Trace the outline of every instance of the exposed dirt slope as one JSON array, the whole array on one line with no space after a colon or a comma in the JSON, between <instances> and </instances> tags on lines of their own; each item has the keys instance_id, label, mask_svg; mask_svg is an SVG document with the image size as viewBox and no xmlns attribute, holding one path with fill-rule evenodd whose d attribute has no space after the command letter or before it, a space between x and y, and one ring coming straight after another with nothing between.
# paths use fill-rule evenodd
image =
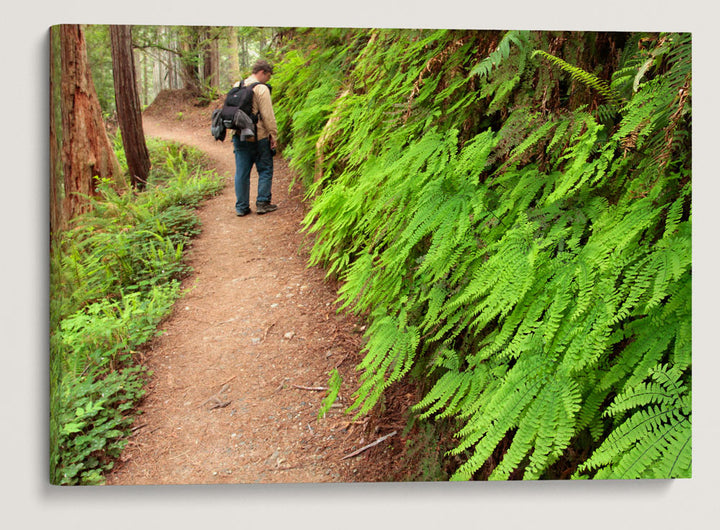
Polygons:
<instances>
[{"instance_id":1,"label":"exposed dirt slope","mask_svg":"<svg viewBox=\"0 0 720 530\"><path fill-rule=\"evenodd\" d=\"M216 142L209 133L209 117L214 107L197 108L187 104L183 93L167 93L147 111L144 120L145 134L192 145L204 151L226 183L224 191L201 207L202 234L194 241L188 259L195 272L183 283L187 292L161 327L167 331L153 341L144 353L146 363L154 372L133 437L108 480L108 484L180 484L374 481L385 479L402 442L400 421L376 420L354 423L337 408L321 421L316 416L325 392L307 389L326 386L329 370L337 367L347 384L341 398L348 404L348 389L356 388L356 367L362 342L360 324L335 312L336 286L325 280L323 271L305 266L307 243L299 232L304 210L298 185L288 192L292 175L285 162L277 156L272 199L280 207L275 213L235 217L233 184L234 164L231 141ZM342 461L343 457L393 430L398 434L368 451ZM251 206L254 210L257 176L253 170L251 189Z\"/></svg>"}]
</instances>

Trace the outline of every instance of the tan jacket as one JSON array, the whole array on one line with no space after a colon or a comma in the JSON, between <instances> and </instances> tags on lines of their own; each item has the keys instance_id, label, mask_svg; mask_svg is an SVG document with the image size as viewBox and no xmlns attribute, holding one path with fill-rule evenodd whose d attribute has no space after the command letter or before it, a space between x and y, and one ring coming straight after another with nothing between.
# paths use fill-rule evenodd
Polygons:
<instances>
[{"instance_id":1,"label":"tan jacket","mask_svg":"<svg viewBox=\"0 0 720 530\"><path fill-rule=\"evenodd\" d=\"M270 91L266 84L260 84L255 86L253 90L254 94L252 110L253 114L258 113L260 116L257 125L257 139L259 140L270 137L276 140L278 136L276 119L274 113ZM259 81L253 74L245 80L245 84L257 83ZM240 86L237 82L235 86Z\"/></svg>"}]
</instances>

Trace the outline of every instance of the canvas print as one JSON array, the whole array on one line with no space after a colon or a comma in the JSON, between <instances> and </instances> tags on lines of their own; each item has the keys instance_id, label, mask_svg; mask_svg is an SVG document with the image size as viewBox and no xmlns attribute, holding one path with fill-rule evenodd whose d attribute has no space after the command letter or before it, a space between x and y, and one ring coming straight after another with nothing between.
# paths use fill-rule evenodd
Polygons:
<instances>
[{"instance_id":1,"label":"canvas print","mask_svg":"<svg viewBox=\"0 0 720 530\"><path fill-rule=\"evenodd\" d=\"M690 478L692 472L691 245L692 36L686 33L428 29L86 25L65 24L50 28L50 483L57 485L115 485Z\"/></svg>"}]
</instances>

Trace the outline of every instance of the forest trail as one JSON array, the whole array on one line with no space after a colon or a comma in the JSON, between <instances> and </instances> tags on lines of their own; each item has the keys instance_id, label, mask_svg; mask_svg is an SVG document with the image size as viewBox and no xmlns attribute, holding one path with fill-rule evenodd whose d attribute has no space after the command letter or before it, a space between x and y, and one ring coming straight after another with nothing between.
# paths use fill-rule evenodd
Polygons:
<instances>
[{"instance_id":1,"label":"forest trail","mask_svg":"<svg viewBox=\"0 0 720 530\"><path fill-rule=\"evenodd\" d=\"M324 418L318 421L317 413L326 392L309 389L326 386L330 370L337 367L344 380L344 389L356 389L356 368L363 334L351 318L335 313L336 291L319 269L306 267L307 242L299 231L304 212L299 185L288 191L292 174L283 158L276 156L272 199L279 210L260 216L254 212L257 178L254 168L251 180L251 216L237 217L234 210L234 160L230 138L220 143L209 134L209 109L197 109L195 118L174 112L147 112L144 118L145 135L175 141L202 149L225 182L224 190L199 208L203 231L193 242L187 258L194 271L182 284L187 293L178 300L170 316L160 326L165 331L142 352L153 375L130 441L113 471L107 476L107 485L170 484L343 482L355 480L381 480L386 468L375 472L367 459L369 454L382 454L381 447L346 460L341 458L387 433L389 429L370 429L367 423L353 422L336 407ZM340 396L346 407L350 397L343 391Z\"/></svg>"}]
</instances>

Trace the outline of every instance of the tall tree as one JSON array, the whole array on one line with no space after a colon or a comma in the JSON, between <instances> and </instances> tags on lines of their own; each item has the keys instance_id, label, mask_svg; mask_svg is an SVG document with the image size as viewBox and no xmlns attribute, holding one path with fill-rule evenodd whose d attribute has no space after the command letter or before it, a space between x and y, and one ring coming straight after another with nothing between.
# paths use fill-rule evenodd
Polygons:
<instances>
[{"instance_id":1,"label":"tall tree","mask_svg":"<svg viewBox=\"0 0 720 530\"><path fill-rule=\"evenodd\" d=\"M240 79L239 54L239 44L237 28L231 26L228 30L230 57L228 71L228 75L232 84Z\"/></svg>"},{"instance_id":2,"label":"tall tree","mask_svg":"<svg viewBox=\"0 0 720 530\"><path fill-rule=\"evenodd\" d=\"M164 42L168 42L169 48L161 50L161 58L160 63L166 65L167 72L162 78L167 81L167 86L161 84L161 88L178 89L182 88L182 80L179 70L180 60L178 52L178 42L173 36L177 30L165 26L161 26L160 31L160 39Z\"/></svg>"},{"instance_id":3,"label":"tall tree","mask_svg":"<svg viewBox=\"0 0 720 530\"><path fill-rule=\"evenodd\" d=\"M83 25L84 35L86 42L87 57L94 85L106 124L110 117L115 115L116 109L114 95L114 86L112 76L112 57L109 42L109 27L105 25L92 25Z\"/></svg>"},{"instance_id":4,"label":"tall tree","mask_svg":"<svg viewBox=\"0 0 720 530\"><path fill-rule=\"evenodd\" d=\"M51 28L49 36L50 40L50 88L49 92L50 106L50 125L49 129L50 139L50 235L60 232L63 218L62 213L62 203L61 176L60 166L58 158L59 148L59 142L56 119L56 115L57 105L54 104L56 100L56 91L59 87L59 80L57 77L59 68L56 67L56 61L59 55L56 51L57 45L56 28Z\"/></svg>"},{"instance_id":5,"label":"tall tree","mask_svg":"<svg viewBox=\"0 0 720 530\"><path fill-rule=\"evenodd\" d=\"M253 40L256 29L248 27L243 27L239 29L240 46L239 53L239 68L243 71L247 70L250 66L249 53L250 55L249 44Z\"/></svg>"},{"instance_id":6,"label":"tall tree","mask_svg":"<svg viewBox=\"0 0 720 530\"><path fill-rule=\"evenodd\" d=\"M151 165L143 131L140 101L137 86L132 45L132 28L128 25L111 25L110 29L115 97L118 116L118 120L132 184L136 189L144 189L146 184Z\"/></svg>"},{"instance_id":7,"label":"tall tree","mask_svg":"<svg viewBox=\"0 0 720 530\"><path fill-rule=\"evenodd\" d=\"M88 64L85 38L82 26L75 24L60 25L61 51L62 162L64 181L64 191L63 208L64 218L68 220L88 209L88 202L82 195L97 195L96 178L109 179L117 184L121 182L118 162L104 127L100 106Z\"/></svg>"},{"instance_id":8,"label":"tall tree","mask_svg":"<svg viewBox=\"0 0 720 530\"><path fill-rule=\"evenodd\" d=\"M201 53L200 44L202 40L200 34L201 28L193 26L182 27L177 39L180 39L180 58L182 66L181 73L183 80L185 89L197 94L201 93L200 84L201 86L199 69Z\"/></svg>"},{"instance_id":9,"label":"tall tree","mask_svg":"<svg viewBox=\"0 0 720 530\"><path fill-rule=\"evenodd\" d=\"M204 31L203 52L203 80L206 88L215 87L219 86L219 61L220 57L219 52L218 30L209 27Z\"/></svg>"}]
</instances>

